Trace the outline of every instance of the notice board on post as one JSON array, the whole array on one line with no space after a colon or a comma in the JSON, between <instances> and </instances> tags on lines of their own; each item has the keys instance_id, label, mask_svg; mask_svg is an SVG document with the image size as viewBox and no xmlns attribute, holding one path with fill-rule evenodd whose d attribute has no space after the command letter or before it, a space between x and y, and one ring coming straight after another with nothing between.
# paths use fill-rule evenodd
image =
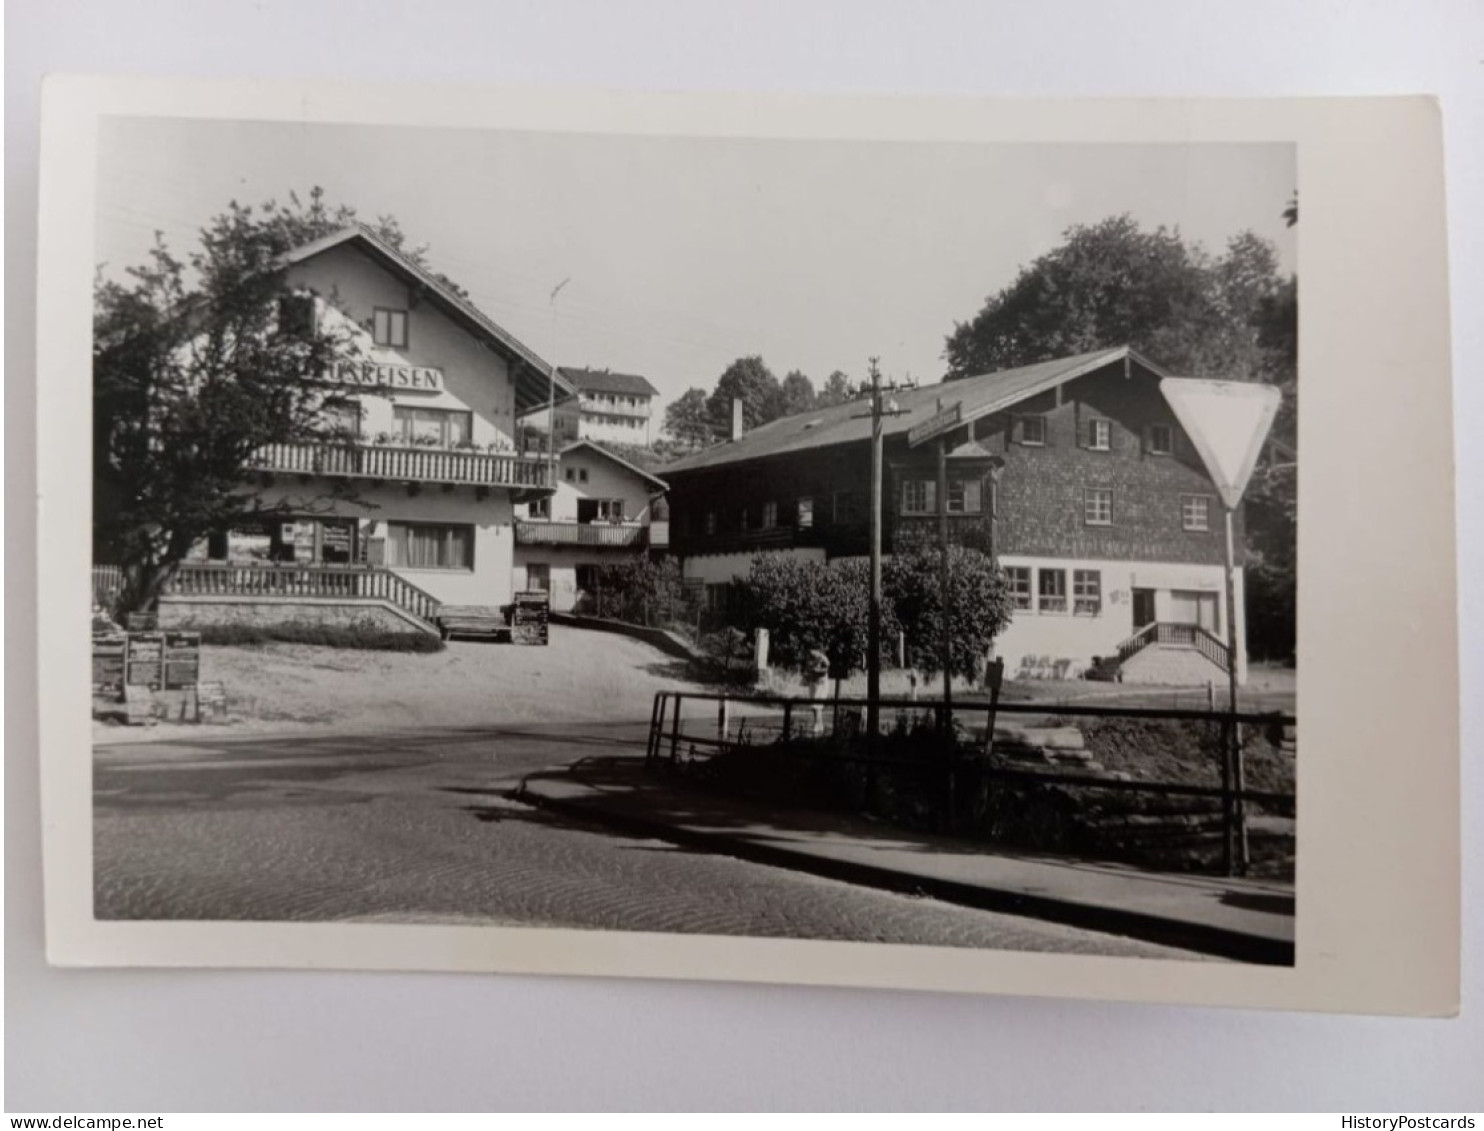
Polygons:
<instances>
[{"instance_id":1,"label":"notice board on post","mask_svg":"<svg viewBox=\"0 0 1484 1131\"><path fill-rule=\"evenodd\" d=\"M132 632L128 635L125 653L125 686L144 687L150 690L161 690L163 680L164 635L158 632Z\"/></svg>"},{"instance_id":2,"label":"notice board on post","mask_svg":"<svg viewBox=\"0 0 1484 1131\"><path fill-rule=\"evenodd\" d=\"M125 681L125 667L126 637L122 634L94 634L92 646L92 683L94 694L121 695Z\"/></svg>"},{"instance_id":3,"label":"notice board on post","mask_svg":"<svg viewBox=\"0 0 1484 1131\"><path fill-rule=\"evenodd\" d=\"M516 593L512 611L511 636L512 642L519 645L544 645L548 644L549 593L538 590L528 590Z\"/></svg>"},{"instance_id":4,"label":"notice board on post","mask_svg":"<svg viewBox=\"0 0 1484 1131\"><path fill-rule=\"evenodd\" d=\"M168 632L163 634L163 687L167 690L194 689L200 681L200 650L201 644L199 632Z\"/></svg>"}]
</instances>

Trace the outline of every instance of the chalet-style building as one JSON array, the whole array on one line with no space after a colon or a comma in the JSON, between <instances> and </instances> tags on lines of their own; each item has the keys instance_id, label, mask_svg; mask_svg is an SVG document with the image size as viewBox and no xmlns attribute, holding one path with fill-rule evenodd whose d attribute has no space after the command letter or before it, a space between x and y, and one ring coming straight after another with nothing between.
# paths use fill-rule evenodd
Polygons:
<instances>
[{"instance_id":1,"label":"chalet-style building","mask_svg":"<svg viewBox=\"0 0 1484 1131\"><path fill-rule=\"evenodd\" d=\"M595 593L598 567L666 548L668 524L658 518L659 502L668 485L662 480L589 441L578 441L560 451L555 493L516 505L515 532L515 583L518 589L549 592L552 610L562 612L581 609L584 596Z\"/></svg>"},{"instance_id":2,"label":"chalet-style building","mask_svg":"<svg viewBox=\"0 0 1484 1131\"><path fill-rule=\"evenodd\" d=\"M915 537L936 541L940 510L946 508L951 540L996 555L1013 588L1017 613L994 647L1012 677L1077 676L1098 658L1120 660L1119 677L1129 681L1194 684L1227 678L1226 617L1236 615L1238 678L1246 678L1242 573L1238 557L1235 610L1226 609L1222 505L1210 475L1160 389L1165 374L1126 346L896 393L899 413L884 420L883 543L885 553ZM764 550L822 560L869 553L870 427L865 401L776 420L667 466L673 546L689 583L706 585L715 602ZM947 448L947 498L938 498L938 441L909 444L909 433L935 418L962 421L941 433ZM1241 514L1235 534L1240 555Z\"/></svg>"},{"instance_id":3,"label":"chalet-style building","mask_svg":"<svg viewBox=\"0 0 1484 1131\"><path fill-rule=\"evenodd\" d=\"M440 604L497 606L510 602L516 589L517 507L550 498L556 489L551 458L517 452L517 419L552 398L568 399L574 391L544 360L435 277L364 228L354 226L300 248L286 256L290 283L302 301L298 314L350 333L361 357L325 375L326 389L352 438L341 444L276 445L261 450L253 465L254 486L269 508L260 522L244 522L201 543L161 600L163 625L293 617L390 619L430 630Z\"/></svg>"},{"instance_id":4,"label":"chalet-style building","mask_svg":"<svg viewBox=\"0 0 1484 1131\"><path fill-rule=\"evenodd\" d=\"M559 372L563 380L576 390L576 396L557 403L555 407L555 436L557 447L580 440L647 446L653 439L653 403L659 392L644 376L597 369L562 367ZM549 428L549 415L545 406L523 418L522 424L543 435Z\"/></svg>"}]
</instances>

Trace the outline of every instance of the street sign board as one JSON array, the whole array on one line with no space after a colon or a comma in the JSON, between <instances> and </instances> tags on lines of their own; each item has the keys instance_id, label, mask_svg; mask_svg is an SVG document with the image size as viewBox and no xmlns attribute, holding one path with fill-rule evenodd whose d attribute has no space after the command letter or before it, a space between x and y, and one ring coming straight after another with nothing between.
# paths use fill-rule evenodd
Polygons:
<instances>
[{"instance_id":1,"label":"street sign board","mask_svg":"<svg viewBox=\"0 0 1484 1131\"><path fill-rule=\"evenodd\" d=\"M119 634L97 634L93 636L92 655L92 685L95 693L114 695L121 694L124 685L126 636Z\"/></svg>"},{"instance_id":2,"label":"street sign board","mask_svg":"<svg viewBox=\"0 0 1484 1131\"><path fill-rule=\"evenodd\" d=\"M511 623L512 630L511 635L512 643L520 645L547 645L548 639L549 597L545 591L529 590L516 593Z\"/></svg>"},{"instance_id":3,"label":"street sign board","mask_svg":"<svg viewBox=\"0 0 1484 1131\"><path fill-rule=\"evenodd\" d=\"M140 632L127 635L125 670L125 686L142 687L157 691L162 686L164 635L157 632Z\"/></svg>"},{"instance_id":4,"label":"street sign board","mask_svg":"<svg viewBox=\"0 0 1484 1131\"><path fill-rule=\"evenodd\" d=\"M962 421L962 402L957 402L910 429L908 435L908 445L914 447L958 426Z\"/></svg>"},{"instance_id":5,"label":"street sign board","mask_svg":"<svg viewBox=\"0 0 1484 1131\"><path fill-rule=\"evenodd\" d=\"M196 632L166 632L163 641L163 687L167 690L191 689L199 683L200 671L200 634Z\"/></svg>"}]
</instances>

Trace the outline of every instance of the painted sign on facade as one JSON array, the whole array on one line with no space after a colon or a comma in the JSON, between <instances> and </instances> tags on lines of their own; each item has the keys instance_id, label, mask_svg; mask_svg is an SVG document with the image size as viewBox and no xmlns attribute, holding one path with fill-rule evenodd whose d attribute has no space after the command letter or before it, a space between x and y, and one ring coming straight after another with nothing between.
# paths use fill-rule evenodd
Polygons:
<instances>
[{"instance_id":1,"label":"painted sign on facade","mask_svg":"<svg viewBox=\"0 0 1484 1131\"><path fill-rule=\"evenodd\" d=\"M365 387L383 387L411 391L439 392L443 389L443 371L433 367L365 362L344 362L330 368L326 379L333 383Z\"/></svg>"}]
</instances>

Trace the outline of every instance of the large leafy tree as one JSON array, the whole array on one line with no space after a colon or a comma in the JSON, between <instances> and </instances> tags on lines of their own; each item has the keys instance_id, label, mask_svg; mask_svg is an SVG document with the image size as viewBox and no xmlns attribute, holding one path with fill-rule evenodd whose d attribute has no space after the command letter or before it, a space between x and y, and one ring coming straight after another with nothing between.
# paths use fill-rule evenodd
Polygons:
<instances>
[{"instance_id":1,"label":"large leafy tree","mask_svg":"<svg viewBox=\"0 0 1484 1131\"><path fill-rule=\"evenodd\" d=\"M749 430L776 419L783 414L783 393L781 384L759 355L738 358L723 372L707 402L709 419L715 434L721 436L729 435L732 416L732 401L737 398L743 402L743 426Z\"/></svg>"},{"instance_id":2,"label":"large leafy tree","mask_svg":"<svg viewBox=\"0 0 1484 1131\"><path fill-rule=\"evenodd\" d=\"M819 650L828 658L831 677L844 678L864 664L869 638L870 577L868 564L860 559L844 559L829 563L803 560L784 555L765 553L754 557L748 576L737 583L732 618L736 626L749 634L759 627L769 629L772 656L784 667L803 668L810 653ZM893 639L897 629L888 609L882 639Z\"/></svg>"},{"instance_id":3,"label":"large leafy tree","mask_svg":"<svg viewBox=\"0 0 1484 1131\"><path fill-rule=\"evenodd\" d=\"M789 416L809 411L815 407L816 397L812 381L800 370L792 370L784 378L781 385L782 403L782 415Z\"/></svg>"},{"instance_id":4,"label":"large leafy tree","mask_svg":"<svg viewBox=\"0 0 1484 1131\"><path fill-rule=\"evenodd\" d=\"M1272 245L1250 233L1237 234L1218 257L1166 228L1144 231L1127 215L1067 230L1063 244L1025 266L1009 286L991 296L972 320L957 324L944 349L952 379L1118 345L1131 345L1159 365L1181 375L1273 380L1288 360L1259 333L1262 313L1284 287Z\"/></svg>"},{"instance_id":5,"label":"large leafy tree","mask_svg":"<svg viewBox=\"0 0 1484 1131\"><path fill-rule=\"evenodd\" d=\"M825 408L847 403L855 398L848 375L839 370L835 370L828 377L816 396L816 407Z\"/></svg>"},{"instance_id":6,"label":"large leafy tree","mask_svg":"<svg viewBox=\"0 0 1484 1131\"><path fill-rule=\"evenodd\" d=\"M713 439L713 429L709 413L707 393L702 388L692 387L665 409L664 420L665 429L676 442L692 450L705 446Z\"/></svg>"},{"instance_id":7,"label":"large leafy tree","mask_svg":"<svg viewBox=\"0 0 1484 1131\"><path fill-rule=\"evenodd\" d=\"M94 291L94 559L119 564L124 573L121 609L149 609L194 544L247 515L284 510L291 501L266 502L247 475L254 452L267 444L345 440L344 425L326 398L326 386L317 380L332 364L355 354L349 336L321 328L315 319L299 317L304 297L292 292L282 260L283 253L357 221L353 209L328 207L318 189L308 198L254 208L233 203L200 233L199 248L179 259L159 236L147 263L129 268L125 281L100 281ZM416 260L422 250L408 251L396 225L385 218L372 228ZM316 506L323 498L293 500L296 511Z\"/></svg>"}]
</instances>

